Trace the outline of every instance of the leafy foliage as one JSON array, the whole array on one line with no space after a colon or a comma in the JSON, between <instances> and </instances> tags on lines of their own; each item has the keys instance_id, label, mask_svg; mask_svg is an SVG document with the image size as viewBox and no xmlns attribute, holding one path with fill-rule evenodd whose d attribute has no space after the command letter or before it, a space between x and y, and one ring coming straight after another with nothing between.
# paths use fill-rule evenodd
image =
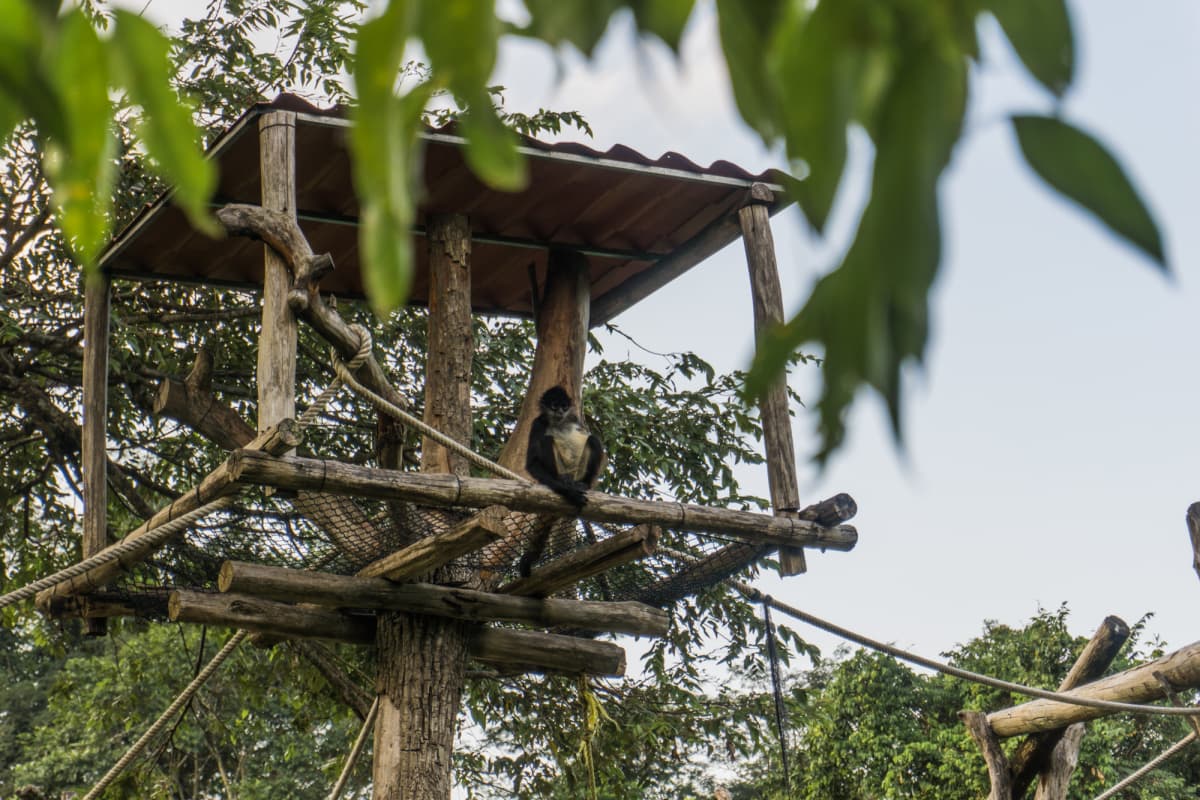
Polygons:
<instances>
[{"instance_id":1,"label":"leafy foliage","mask_svg":"<svg viewBox=\"0 0 1200 800\"><path fill-rule=\"evenodd\" d=\"M806 673L793 676L788 691L789 717L794 723L792 794L785 794L777 758L759 758L744 771L752 777L732 789L734 798L930 798L938 800L973 800L988 793L986 765L956 715L959 709L993 710L1023 702L1024 698L948 677L918 673L885 655L859 651L849 655L844 652ZM952 665L1031 686L1056 687L1068 671L1087 640L1068 631L1068 611L1066 607L1041 611L1020 629L986 621L982 634L945 655ZM1089 723L1068 797L1092 798L1184 736L1186 726L1174 718L1116 715ZM1194 797L1200 759L1192 755L1173 760L1133 788L1130 797ZM1132 638L1109 670L1115 673L1162 654L1159 641L1141 642L1145 620L1134 626ZM1007 751L1016 745L1012 739L1004 744Z\"/></svg>"}]
</instances>

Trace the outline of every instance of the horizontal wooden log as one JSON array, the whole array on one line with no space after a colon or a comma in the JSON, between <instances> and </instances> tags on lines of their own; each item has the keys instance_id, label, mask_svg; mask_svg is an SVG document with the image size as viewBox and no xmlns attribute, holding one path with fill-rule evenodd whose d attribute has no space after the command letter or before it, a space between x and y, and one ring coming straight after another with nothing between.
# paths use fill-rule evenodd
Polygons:
<instances>
[{"instance_id":1,"label":"horizontal wooden log","mask_svg":"<svg viewBox=\"0 0 1200 800\"><path fill-rule=\"evenodd\" d=\"M532 571L530 575L502 586L498 591L509 594L533 597L546 597L561 589L568 587L613 568L645 557L655 552L660 533L658 527L639 525L595 543L572 551L552 560Z\"/></svg>"},{"instance_id":2,"label":"horizontal wooden log","mask_svg":"<svg viewBox=\"0 0 1200 800\"><path fill-rule=\"evenodd\" d=\"M359 645L373 645L375 640L375 617L371 615L354 616L331 609L296 606L246 595L214 594L180 590L172 593L169 603L169 616L172 620L238 628L286 638L318 638ZM625 672L625 650L613 643L547 633L499 628L477 627L470 632L468 647L470 656L481 661L526 671L619 676Z\"/></svg>"},{"instance_id":3,"label":"horizontal wooden log","mask_svg":"<svg viewBox=\"0 0 1200 800\"><path fill-rule=\"evenodd\" d=\"M565 599L536 599L421 583L397 584L382 578L362 578L228 561L222 564L217 584L221 591L250 595L286 602L303 602L332 607L382 609L432 615L475 622L508 622L545 627L561 626L596 631L662 636L668 631L669 617L665 612L637 602L602 602Z\"/></svg>"},{"instance_id":4,"label":"horizontal wooden log","mask_svg":"<svg viewBox=\"0 0 1200 800\"><path fill-rule=\"evenodd\" d=\"M168 604L168 616L173 621L225 626L291 638L322 639L358 644L370 644L374 643L375 621L373 615L353 615L334 609L295 606L245 595L216 594L182 590L171 592Z\"/></svg>"},{"instance_id":5,"label":"horizontal wooden log","mask_svg":"<svg viewBox=\"0 0 1200 800\"><path fill-rule=\"evenodd\" d=\"M1180 689L1200 687L1200 642L1196 642L1147 664L1093 682L1066 693L1075 697L1130 703L1143 703L1161 699L1166 696L1163 687L1153 674L1162 673L1173 687ZM988 722L998 737L1008 737L1060 728L1073 723L1111 715L1112 711L1042 699L988 714Z\"/></svg>"},{"instance_id":6,"label":"horizontal wooden log","mask_svg":"<svg viewBox=\"0 0 1200 800\"><path fill-rule=\"evenodd\" d=\"M228 464L221 464L196 487L157 512L148 520L125 536L120 543L141 539L153 529L226 495L236 492L239 488ZM38 594L36 600L37 607L47 614L51 614L55 599L98 589L109 583L129 568L145 560L164 543L148 544L141 548L137 548L115 560L100 565ZM293 420L284 420L278 425L260 434L251 444L268 452L281 453L297 446L301 440ZM112 545L102 553L117 545Z\"/></svg>"},{"instance_id":7,"label":"horizontal wooden log","mask_svg":"<svg viewBox=\"0 0 1200 800\"><path fill-rule=\"evenodd\" d=\"M450 530L423 538L362 568L357 574L364 578L382 577L397 581L427 574L460 556L473 552L505 537L508 531L503 521L503 509L491 509L484 513L478 514L464 521Z\"/></svg>"},{"instance_id":8,"label":"horizontal wooden log","mask_svg":"<svg viewBox=\"0 0 1200 800\"><path fill-rule=\"evenodd\" d=\"M698 588L707 587L738 573L770 552L770 547L739 542L721 548L705 556L688 559L678 571L645 588L639 596L641 600L652 605L664 607L689 594L695 593ZM795 517L829 527L847 521L857 513L857 504L849 494L840 493L835 496L806 507L796 513Z\"/></svg>"},{"instance_id":9,"label":"horizontal wooden log","mask_svg":"<svg viewBox=\"0 0 1200 800\"><path fill-rule=\"evenodd\" d=\"M292 457L272 457L252 451L235 451L228 462L231 472L242 482L296 490L308 490L367 497L400 498L433 505L506 506L514 510L576 516L599 522L658 525L672 529L724 535L753 543L780 546L798 546L847 551L857 543L857 531L847 524L827 528L806 520L681 503L632 499L592 491L587 493L587 504L579 510L544 485L513 480L474 478L379 469L326 460Z\"/></svg>"},{"instance_id":10,"label":"horizontal wooden log","mask_svg":"<svg viewBox=\"0 0 1200 800\"><path fill-rule=\"evenodd\" d=\"M519 666L525 671L609 676L618 677L624 675L626 667L625 650L614 643L558 634L493 628L478 628L469 637L469 650L471 657L481 662L511 667Z\"/></svg>"}]
</instances>

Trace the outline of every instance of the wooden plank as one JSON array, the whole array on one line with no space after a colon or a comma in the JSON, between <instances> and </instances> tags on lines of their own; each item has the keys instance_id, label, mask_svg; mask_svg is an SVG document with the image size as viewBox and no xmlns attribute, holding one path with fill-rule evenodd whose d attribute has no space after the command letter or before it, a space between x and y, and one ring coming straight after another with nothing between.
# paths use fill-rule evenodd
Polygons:
<instances>
[{"instance_id":1,"label":"wooden plank","mask_svg":"<svg viewBox=\"0 0 1200 800\"><path fill-rule=\"evenodd\" d=\"M207 476L200 484L160 510L148 520L125 536L121 542L142 538L153 529L215 500L238 490L235 476L227 463L223 463ZM36 600L37 607L45 613L52 614L54 599L102 588L124 572L128 567L141 562L160 547L162 543L137 549L115 560L100 565L38 594ZM284 420L271 429L260 434L251 444L254 448L261 447L267 452L283 452L296 447L300 441L291 420Z\"/></svg>"},{"instance_id":2,"label":"wooden plank","mask_svg":"<svg viewBox=\"0 0 1200 800\"><path fill-rule=\"evenodd\" d=\"M81 469L83 485L83 518L82 555L85 559L100 552L108 545L107 522L107 456L106 452L107 394L111 284L109 276L95 270L84 278L84 341L82 375L82 420ZM108 628L103 618L85 620L85 634L96 636L104 635Z\"/></svg>"},{"instance_id":3,"label":"wooden plank","mask_svg":"<svg viewBox=\"0 0 1200 800\"><path fill-rule=\"evenodd\" d=\"M660 532L655 526L640 525L590 545L573 550L533 570L530 575L500 587L499 592L525 596L544 597L613 568L645 557L655 552Z\"/></svg>"},{"instance_id":4,"label":"wooden plank","mask_svg":"<svg viewBox=\"0 0 1200 800\"><path fill-rule=\"evenodd\" d=\"M482 548L505 537L507 530L502 518L492 511L469 518L450 530L420 539L397 551L375 561L358 571L357 576L367 578L381 577L398 581L429 573L458 557Z\"/></svg>"},{"instance_id":5,"label":"wooden plank","mask_svg":"<svg viewBox=\"0 0 1200 800\"><path fill-rule=\"evenodd\" d=\"M1165 694L1163 687L1153 673L1160 672L1177 689L1200 687L1200 642L1196 642L1149 663L1082 686L1067 693L1075 697L1131 703L1143 703L1164 698ZM1110 715L1114 712L1098 708L1074 705L1051 700L1040 699L988 714L988 722L998 737L1007 737L1055 729L1071 724Z\"/></svg>"},{"instance_id":6,"label":"wooden plank","mask_svg":"<svg viewBox=\"0 0 1200 800\"><path fill-rule=\"evenodd\" d=\"M228 561L221 566L218 583L219 591L250 595L284 602L307 603L336 608L357 608L402 611L474 622L507 622L542 627L566 627L597 631L658 636L666 635L670 619L665 612L637 602L603 602L566 599L539 599L422 583L397 584L382 578L362 578Z\"/></svg>"},{"instance_id":7,"label":"wooden plank","mask_svg":"<svg viewBox=\"0 0 1200 800\"><path fill-rule=\"evenodd\" d=\"M763 184L754 184L751 189L751 203L740 209L738 214L750 280L756 341L761 343L767 331L784 322L783 301L768 206L774 199L771 190ZM799 510L800 502L785 372L772 380L759 401L759 405L772 506L777 514L792 514ZM780 575L787 576L801 574L808 569L802 548L781 548L779 552Z\"/></svg>"},{"instance_id":8,"label":"wooden plank","mask_svg":"<svg viewBox=\"0 0 1200 800\"><path fill-rule=\"evenodd\" d=\"M258 391L258 430L265 430L281 420L295 418L295 379L297 336L296 320L288 304L288 295L292 282L288 261L271 247L264 246L264 281L262 299L262 327L259 339L257 369ZM295 216L295 116L293 112L278 111L265 114L259 120L261 195L263 208Z\"/></svg>"},{"instance_id":9,"label":"wooden plank","mask_svg":"<svg viewBox=\"0 0 1200 800\"><path fill-rule=\"evenodd\" d=\"M692 504L624 498L595 491L588 492L588 502L580 511L545 486L506 479L466 478L379 469L326 460L295 457L273 457L251 451L234 451L228 463L238 479L247 483L366 497L401 498L432 505L485 507L502 504L513 510L575 516L601 522L656 525L664 528L724 535L758 544L811 547L843 551L854 549L858 533L849 525L826 527L795 517L779 517L740 510L712 508Z\"/></svg>"}]
</instances>

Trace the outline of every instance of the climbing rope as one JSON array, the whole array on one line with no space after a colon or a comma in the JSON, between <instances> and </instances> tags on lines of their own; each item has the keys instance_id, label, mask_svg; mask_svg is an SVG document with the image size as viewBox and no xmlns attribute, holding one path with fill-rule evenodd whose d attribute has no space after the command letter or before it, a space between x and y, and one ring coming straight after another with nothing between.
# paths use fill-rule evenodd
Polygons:
<instances>
[{"instance_id":1,"label":"climbing rope","mask_svg":"<svg viewBox=\"0 0 1200 800\"><path fill-rule=\"evenodd\" d=\"M1095 800L1107 800L1125 789L1152 771L1184 749L1198 738L1197 732L1192 732L1169 748L1139 769L1093 799Z\"/></svg>"},{"instance_id":2,"label":"climbing rope","mask_svg":"<svg viewBox=\"0 0 1200 800\"><path fill-rule=\"evenodd\" d=\"M247 630L238 630L208 664L188 685L153 724L84 797L83 800L95 800L145 748L150 741L162 730L178 711L184 707L195 693L211 676L247 635Z\"/></svg>"},{"instance_id":3,"label":"climbing rope","mask_svg":"<svg viewBox=\"0 0 1200 800\"><path fill-rule=\"evenodd\" d=\"M365 743L366 737L373 727L380 703L380 696L376 695L361 729L353 745L339 778L328 796L326 800L339 800L356 762Z\"/></svg>"},{"instance_id":4,"label":"climbing rope","mask_svg":"<svg viewBox=\"0 0 1200 800\"><path fill-rule=\"evenodd\" d=\"M335 377L299 417L297 421L301 426L310 426L316 424L320 416L340 390L344 382L339 364L343 364L345 372L351 375L370 357L372 349L372 339L368 329L364 326L356 323L349 326L359 338L359 348L349 362L343 363L337 349L330 347L331 359L335 369Z\"/></svg>"},{"instance_id":5,"label":"climbing rope","mask_svg":"<svg viewBox=\"0 0 1200 800\"><path fill-rule=\"evenodd\" d=\"M146 547L154 547L171 538L201 518L232 503L234 496L223 496L175 519L152 528L144 534L132 539L128 538L84 560L0 597L0 609L32 597L40 592L84 574L94 568L116 560L136 550Z\"/></svg>"},{"instance_id":6,"label":"climbing rope","mask_svg":"<svg viewBox=\"0 0 1200 800\"><path fill-rule=\"evenodd\" d=\"M793 618L865 647L940 673L1010 692L1069 704L1113 711L1168 716L1200 716L1200 707L1167 707L1085 698L1010 682L938 662L854 632L777 600L744 582L729 578L726 582L753 602L767 603L772 608ZM685 563L692 563L696 560L686 553L660 545L659 549L672 557Z\"/></svg>"}]
</instances>

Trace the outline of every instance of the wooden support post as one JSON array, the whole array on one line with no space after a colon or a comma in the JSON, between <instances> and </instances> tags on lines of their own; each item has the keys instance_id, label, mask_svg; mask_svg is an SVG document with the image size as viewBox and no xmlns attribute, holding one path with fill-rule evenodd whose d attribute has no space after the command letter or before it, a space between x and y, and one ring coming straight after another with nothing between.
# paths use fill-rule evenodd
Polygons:
<instances>
[{"instance_id":1,"label":"wooden support post","mask_svg":"<svg viewBox=\"0 0 1200 800\"><path fill-rule=\"evenodd\" d=\"M1200 687L1200 641L1143 665L1082 686L1067 693L1076 697L1131 703L1143 703L1163 698L1166 693L1154 674L1160 671L1174 687L1185 688ZM1002 738L1056 729L1073 723L1111 715L1113 711L1041 699L988 714L988 722L996 735Z\"/></svg>"},{"instance_id":2,"label":"wooden support post","mask_svg":"<svg viewBox=\"0 0 1200 800\"><path fill-rule=\"evenodd\" d=\"M540 627L566 627L607 632L664 636L670 620L665 612L636 602L606 602L520 597L424 583L396 584L386 579L354 577L228 561L221 566L218 583L220 591L294 603L310 603L327 607L389 610L431 615L473 622L509 622Z\"/></svg>"},{"instance_id":3,"label":"wooden support post","mask_svg":"<svg viewBox=\"0 0 1200 800\"><path fill-rule=\"evenodd\" d=\"M991 789L987 800L1013 800L1009 763L984 713L979 711L960 711L959 716L970 734L980 748L988 769L991 785Z\"/></svg>"},{"instance_id":4,"label":"wooden support post","mask_svg":"<svg viewBox=\"0 0 1200 800\"><path fill-rule=\"evenodd\" d=\"M827 527L793 516L784 517L683 503L634 499L592 491L584 508L579 510L544 485L512 480L431 475L366 467L334 461L296 457L270 457L251 451L235 451L227 462L236 477L243 482L295 490L307 490L366 497L401 497L419 503L446 506L466 505L481 508L500 504L518 511L528 511L559 516L574 515L597 522L656 525L667 529L724 535L752 543L778 546L813 547L842 551L852 550L857 541L857 531L850 525Z\"/></svg>"},{"instance_id":5,"label":"wooden support post","mask_svg":"<svg viewBox=\"0 0 1200 800\"><path fill-rule=\"evenodd\" d=\"M760 344L767 329L784 322L782 294L772 233L770 227L768 206L774 199L772 191L765 184L754 184L751 190L749 204L738 210L749 273L755 323L755 335ZM772 381L759 401L771 499L776 514L791 514L800 510L800 502L785 372ZM803 550L796 548L781 548L779 552L780 575L786 576L804 573L807 568Z\"/></svg>"},{"instance_id":6,"label":"wooden support post","mask_svg":"<svg viewBox=\"0 0 1200 800\"><path fill-rule=\"evenodd\" d=\"M374 738L373 795L376 800L397 800L417 797L450 800L452 751L468 653L468 626L460 621L403 612L381 612L377 628L379 709ZM470 397L473 345L471 309L470 228L465 215L432 216L428 224L430 287L424 421L458 442L469 443L472 437ZM460 475L470 474L466 460L427 439L422 448L422 472L444 472ZM453 567L447 565L434 574L434 581L448 577Z\"/></svg>"},{"instance_id":7,"label":"wooden support post","mask_svg":"<svg viewBox=\"0 0 1200 800\"><path fill-rule=\"evenodd\" d=\"M111 282L108 275L96 271L85 276L84 297L84 344L82 378L83 408L82 421L81 466L83 485L83 524L82 555L85 560L108 546L107 521L107 455L106 451L107 393ZM104 618L90 618L85 620L85 634L102 637L108 629Z\"/></svg>"},{"instance_id":8,"label":"wooden support post","mask_svg":"<svg viewBox=\"0 0 1200 800\"><path fill-rule=\"evenodd\" d=\"M147 521L126 535L122 542L142 538L153 529L194 510L218 498L234 492L239 488L227 462L212 472L195 488L163 508ZM141 562L160 546L147 545L143 549L130 552L116 560L102 564L38 594L35 605L45 614L54 616L56 600L102 587L116 578L130 566ZM291 420L285 420L262 434L250 445L262 448L268 452L280 452L297 447L299 440Z\"/></svg>"},{"instance_id":9,"label":"wooden support post","mask_svg":"<svg viewBox=\"0 0 1200 800\"><path fill-rule=\"evenodd\" d=\"M584 357L586 352L590 302L589 266L586 257L574 251L552 250L549 256L545 283L537 320L537 342L529 387L523 400L516 425L498 460L501 465L523 474L528 436L533 421L539 414L538 402L545 391L557 385L564 387L583 413L581 393Z\"/></svg>"},{"instance_id":10,"label":"wooden support post","mask_svg":"<svg viewBox=\"0 0 1200 800\"><path fill-rule=\"evenodd\" d=\"M534 597L547 597L562 589L572 586L587 578L603 573L615 567L652 555L656 550L660 531L656 526L640 525L595 543L569 552L533 570L530 575L503 586L498 591L515 595Z\"/></svg>"},{"instance_id":11,"label":"wooden support post","mask_svg":"<svg viewBox=\"0 0 1200 800\"><path fill-rule=\"evenodd\" d=\"M1124 621L1114 616L1109 616L1103 621L1076 660L1068 674L1056 689L1064 692L1093 681L1103 675L1129 637L1130 629ZM1036 734L1020 742L1010 757L1013 798L1022 798L1039 773L1046 773L1048 767L1060 769L1070 760L1070 754L1058 749L1066 731L1061 729Z\"/></svg>"},{"instance_id":12,"label":"wooden support post","mask_svg":"<svg viewBox=\"0 0 1200 800\"><path fill-rule=\"evenodd\" d=\"M383 577L395 581L401 581L429 573L461 556L478 550L491 543L504 538L507 530L502 518L498 517L494 510L473 516L446 532L425 537L360 569L356 575L363 577Z\"/></svg>"},{"instance_id":13,"label":"wooden support post","mask_svg":"<svg viewBox=\"0 0 1200 800\"><path fill-rule=\"evenodd\" d=\"M295 370L297 339L296 321L288 305L288 295L292 281L287 261L271 247L264 245L263 313L257 364L258 390L258 428L261 432L283 419L295 418ZM295 147L295 116L293 112L277 111L264 114L259 121L261 193L262 205L265 209L279 211L294 217L296 170Z\"/></svg>"},{"instance_id":14,"label":"wooden support post","mask_svg":"<svg viewBox=\"0 0 1200 800\"><path fill-rule=\"evenodd\" d=\"M1045 765L1038 776L1038 785L1034 800L1067 800L1070 779L1078 763L1081 743L1085 732L1085 723L1076 723L1066 728L1052 750ZM1014 790L1014 800L1019 800L1023 795Z\"/></svg>"}]
</instances>

